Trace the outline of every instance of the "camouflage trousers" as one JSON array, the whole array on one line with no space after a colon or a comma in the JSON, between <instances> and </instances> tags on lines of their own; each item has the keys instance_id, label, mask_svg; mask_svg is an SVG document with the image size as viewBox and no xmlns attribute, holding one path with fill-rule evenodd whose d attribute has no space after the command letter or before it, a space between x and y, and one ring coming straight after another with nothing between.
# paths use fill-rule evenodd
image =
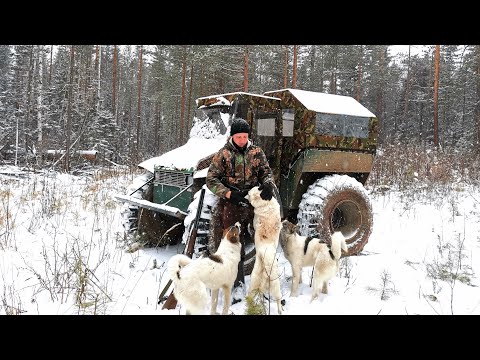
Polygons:
<instances>
[{"instance_id":1,"label":"camouflage trousers","mask_svg":"<svg viewBox=\"0 0 480 360\"><path fill-rule=\"evenodd\" d=\"M254 211L252 206L245 207L233 204L226 199L220 198L212 212L212 216L210 222L208 242L209 242L208 247L211 254L215 253L218 248L221 239L223 235L223 231L238 221L241 225L241 231L240 238L242 245L242 256L243 254L243 248L246 242L249 242L253 237L253 225Z\"/></svg>"},{"instance_id":2,"label":"camouflage trousers","mask_svg":"<svg viewBox=\"0 0 480 360\"><path fill-rule=\"evenodd\" d=\"M253 241L254 232L253 227L254 209L250 206L246 207L233 204L227 200L220 198L212 212L212 216L210 221L209 234L209 251L212 255L217 250L223 235L223 230L233 225L238 221L241 225L241 229L240 240L242 244L241 253L241 260L238 265L237 277L234 283L234 287L237 287L241 283L245 284L243 262L245 259L245 244Z\"/></svg>"}]
</instances>

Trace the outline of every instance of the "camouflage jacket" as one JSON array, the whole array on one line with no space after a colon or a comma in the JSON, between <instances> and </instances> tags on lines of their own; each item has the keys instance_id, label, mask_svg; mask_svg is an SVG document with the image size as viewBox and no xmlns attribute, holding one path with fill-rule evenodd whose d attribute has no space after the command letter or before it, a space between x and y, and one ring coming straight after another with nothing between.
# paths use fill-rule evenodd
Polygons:
<instances>
[{"instance_id":1,"label":"camouflage jacket","mask_svg":"<svg viewBox=\"0 0 480 360\"><path fill-rule=\"evenodd\" d=\"M230 190L237 188L240 190L248 189L268 181L274 182L272 172L265 155L262 149L248 141L244 153L234 146L231 136L225 145L216 153L213 158L207 174L206 181L207 186L213 193L222 198L225 198L225 194Z\"/></svg>"}]
</instances>

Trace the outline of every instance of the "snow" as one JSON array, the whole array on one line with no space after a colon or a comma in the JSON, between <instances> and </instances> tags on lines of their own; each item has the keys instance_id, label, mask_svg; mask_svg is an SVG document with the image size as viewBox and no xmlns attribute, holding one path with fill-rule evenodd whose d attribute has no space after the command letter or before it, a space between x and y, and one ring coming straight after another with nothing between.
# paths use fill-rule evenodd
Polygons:
<instances>
[{"instance_id":1,"label":"snow","mask_svg":"<svg viewBox=\"0 0 480 360\"><path fill-rule=\"evenodd\" d=\"M213 96L213 98L217 98L218 101L217 102L210 105L208 106L213 106L222 105L228 106L231 105L230 101L228 101L225 97L220 95L221 96ZM203 105L198 108L202 109L200 108L206 108L207 106ZM209 99L207 98L212 98L212 96L208 97L205 98ZM196 101L197 105L198 103L197 99ZM202 99L201 97L200 99Z\"/></svg>"},{"instance_id":2,"label":"snow","mask_svg":"<svg viewBox=\"0 0 480 360\"><path fill-rule=\"evenodd\" d=\"M424 48L428 46L428 45L394 45L390 45L388 49L390 54L393 56L400 55L398 54L403 54L408 56L409 48L409 46L410 46L410 55L412 56L421 54Z\"/></svg>"},{"instance_id":3,"label":"snow","mask_svg":"<svg viewBox=\"0 0 480 360\"><path fill-rule=\"evenodd\" d=\"M258 97L261 97L269 99L274 99L279 100L278 98L274 97L257 94L245 92L233 92L229 93L225 93L223 94L213 95L199 98L196 100L197 106L198 104L199 100L215 98L219 98L219 102L214 105L230 105L229 101L224 97L227 96L237 94L241 94ZM211 106L213 105L208 105Z\"/></svg>"},{"instance_id":4,"label":"snow","mask_svg":"<svg viewBox=\"0 0 480 360\"><path fill-rule=\"evenodd\" d=\"M198 161L208 156L217 152L220 148L224 146L228 138L230 132L229 123L229 113L220 113L221 119L226 128L226 132L222 134L212 122L206 121L199 121L195 116L194 118L189 140L184 145L174 149L158 157L151 158L139 164L138 166L154 173L154 167L157 165L173 170L187 170L192 169L197 165Z\"/></svg>"},{"instance_id":5,"label":"snow","mask_svg":"<svg viewBox=\"0 0 480 360\"><path fill-rule=\"evenodd\" d=\"M179 213L180 214L186 215L185 213L178 209L179 208L169 206L164 204L159 204L153 203L149 201L137 198L132 196L122 195L118 194L114 197L121 201L130 201L141 206L142 207L159 210L157 211L162 212L163 212L171 214L171 215Z\"/></svg>"},{"instance_id":6,"label":"snow","mask_svg":"<svg viewBox=\"0 0 480 360\"><path fill-rule=\"evenodd\" d=\"M138 166L147 170L153 173L155 165L163 166L170 169L179 170L184 170L193 169L199 160L214 153L224 146L226 141L225 137L210 139L206 139L194 137L188 140L187 143L160 156L149 159L139 164ZM185 156L185 154L189 154L191 156Z\"/></svg>"},{"instance_id":7,"label":"snow","mask_svg":"<svg viewBox=\"0 0 480 360\"><path fill-rule=\"evenodd\" d=\"M195 172L193 176L194 179L199 178L206 178L208 171L208 167L201 170Z\"/></svg>"},{"instance_id":8,"label":"snow","mask_svg":"<svg viewBox=\"0 0 480 360\"><path fill-rule=\"evenodd\" d=\"M211 219L211 212L207 209L212 209L216 204L218 200L217 196L210 191L206 185L203 185L202 189L205 189L205 193L203 201L201 216L200 217L204 219ZM195 193L193 197L193 201L189 204L188 209L188 213L184 220L184 225L185 229L190 229L190 225L195 218L197 213L198 205L200 199L201 189ZM189 236L189 232L185 231L182 238L182 243L186 244Z\"/></svg>"},{"instance_id":9,"label":"snow","mask_svg":"<svg viewBox=\"0 0 480 360\"><path fill-rule=\"evenodd\" d=\"M18 167L14 166L2 166L0 169L0 173L5 175L18 176L24 176L24 172L19 169Z\"/></svg>"},{"instance_id":10,"label":"snow","mask_svg":"<svg viewBox=\"0 0 480 360\"><path fill-rule=\"evenodd\" d=\"M174 254L182 252L183 245L141 249L130 253L125 246L120 210L122 205L112 200L113 194L122 193L138 174L98 171L92 176L80 176L51 172L33 172L14 167L0 166L0 314L139 314L172 315L185 314L181 305L173 310L163 310L157 303L158 295L168 281L165 271L166 262ZM286 302L284 309L285 315L310 314L442 314L480 314L480 292L478 276L480 269L480 188L468 183L460 182L444 186L428 184L419 178L416 188L399 190L395 185L374 189L366 185L371 198L375 224L369 241L360 255L342 258L340 272L329 284L329 293L310 303L310 268L303 269L303 283L299 288L299 297L289 297L291 269L279 246L278 256L282 294ZM230 307L230 314L241 315L245 313L245 300ZM273 301L269 306L271 315L277 314L276 305ZM5 173L23 175L13 177ZM247 289L251 278L247 275Z\"/></svg>"},{"instance_id":11,"label":"snow","mask_svg":"<svg viewBox=\"0 0 480 360\"><path fill-rule=\"evenodd\" d=\"M78 150L74 152L77 154L84 155L95 155L99 152L95 150ZM65 150L47 150L46 153L49 154L64 154L65 152Z\"/></svg>"},{"instance_id":12,"label":"snow","mask_svg":"<svg viewBox=\"0 0 480 360\"><path fill-rule=\"evenodd\" d=\"M284 89L280 90L277 90L264 93L268 94L286 90L290 92L309 110L315 111L321 113L347 115L365 117L374 117L376 116L352 97L322 93L296 89Z\"/></svg>"}]
</instances>

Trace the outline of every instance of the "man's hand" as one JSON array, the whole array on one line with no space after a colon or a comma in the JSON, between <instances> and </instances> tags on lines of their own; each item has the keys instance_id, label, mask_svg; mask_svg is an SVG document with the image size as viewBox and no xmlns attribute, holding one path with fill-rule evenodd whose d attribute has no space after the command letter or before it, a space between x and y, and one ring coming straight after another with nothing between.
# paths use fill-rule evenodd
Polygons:
<instances>
[{"instance_id":1,"label":"man's hand","mask_svg":"<svg viewBox=\"0 0 480 360\"><path fill-rule=\"evenodd\" d=\"M247 206L250 205L249 201L244 197L248 194L248 190L238 191L233 190L234 191L231 191L230 197L229 199L232 204L243 206Z\"/></svg>"},{"instance_id":2,"label":"man's hand","mask_svg":"<svg viewBox=\"0 0 480 360\"><path fill-rule=\"evenodd\" d=\"M259 187L259 190L261 190L260 196L263 200L267 200L268 201L272 199L273 195L273 185L271 182L267 182L263 184L262 183Z\"/></svg>"}]
</instances>

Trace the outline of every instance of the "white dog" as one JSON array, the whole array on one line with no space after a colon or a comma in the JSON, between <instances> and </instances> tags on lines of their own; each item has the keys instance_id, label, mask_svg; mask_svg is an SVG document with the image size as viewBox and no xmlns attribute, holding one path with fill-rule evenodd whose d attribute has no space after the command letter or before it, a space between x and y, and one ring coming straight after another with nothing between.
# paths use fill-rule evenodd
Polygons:
<instances>
[{"instance_id":1,"label":"white dog","mask_svg":"<svg viewBox=\"0 0 480 360\"><path fill-rule=\"evenodd\" d=\"M216 314L219 289L222 288L224 296L223 309L222 315L228 314L229 307L231 303L231 291L238 272L238 264L240 260L241 253L240 230L240 225L238 222L225 230L219 246L216 253L207 257L194 260L182 254L175 255L168 262L167 266L169 274L174 284L174 294L178 302L186 307L186 313L194 315L199 314L204 314L207 306L208 298L207 289L212 289L211 302L211 314Z\"/></svg>"},{"instance_id":2,"label":"white dog","mask_svg":"<svg viewBox=\"0 0 480 360\"><path fill-rule=\"evenodd\" d=\"M269 200L265 200L260 197L262 186L250 189L246 197L254 208L254 215L253 226L255 230L254 238L256 251L256 257L254 267L251 274L251 279L249 293L250 296L254 290L259 290L263 293L269 293L277 301L278 314L282 313L280 282L277 265L276 256L276 250L278 245L281 223L280 206L277 200L273 197Z\"/></svg>"},{"instance_id":3,"label":"white dog","mask_svg":"<svg viewBox=\"0 0 480 360\"><path fill-rule=\"evenodd\" d=\"M313 277L313 287L311 301L318 297L321 287L322 293L328 294L328 281L336 275L339 269L339 261L342 250L348 253L348 249L344 237L341 232L337 231L332 234L331 239L331 247L320 239L305 236L297 235L298 225L293 224L287 220L283 220L280 235L280 242L285 255L291 265L293 276L291 290L291 296L298 296L298 286L302 281L301 275L303 267L310 266L314 266Z\"/></svg>"}]
</instances>

